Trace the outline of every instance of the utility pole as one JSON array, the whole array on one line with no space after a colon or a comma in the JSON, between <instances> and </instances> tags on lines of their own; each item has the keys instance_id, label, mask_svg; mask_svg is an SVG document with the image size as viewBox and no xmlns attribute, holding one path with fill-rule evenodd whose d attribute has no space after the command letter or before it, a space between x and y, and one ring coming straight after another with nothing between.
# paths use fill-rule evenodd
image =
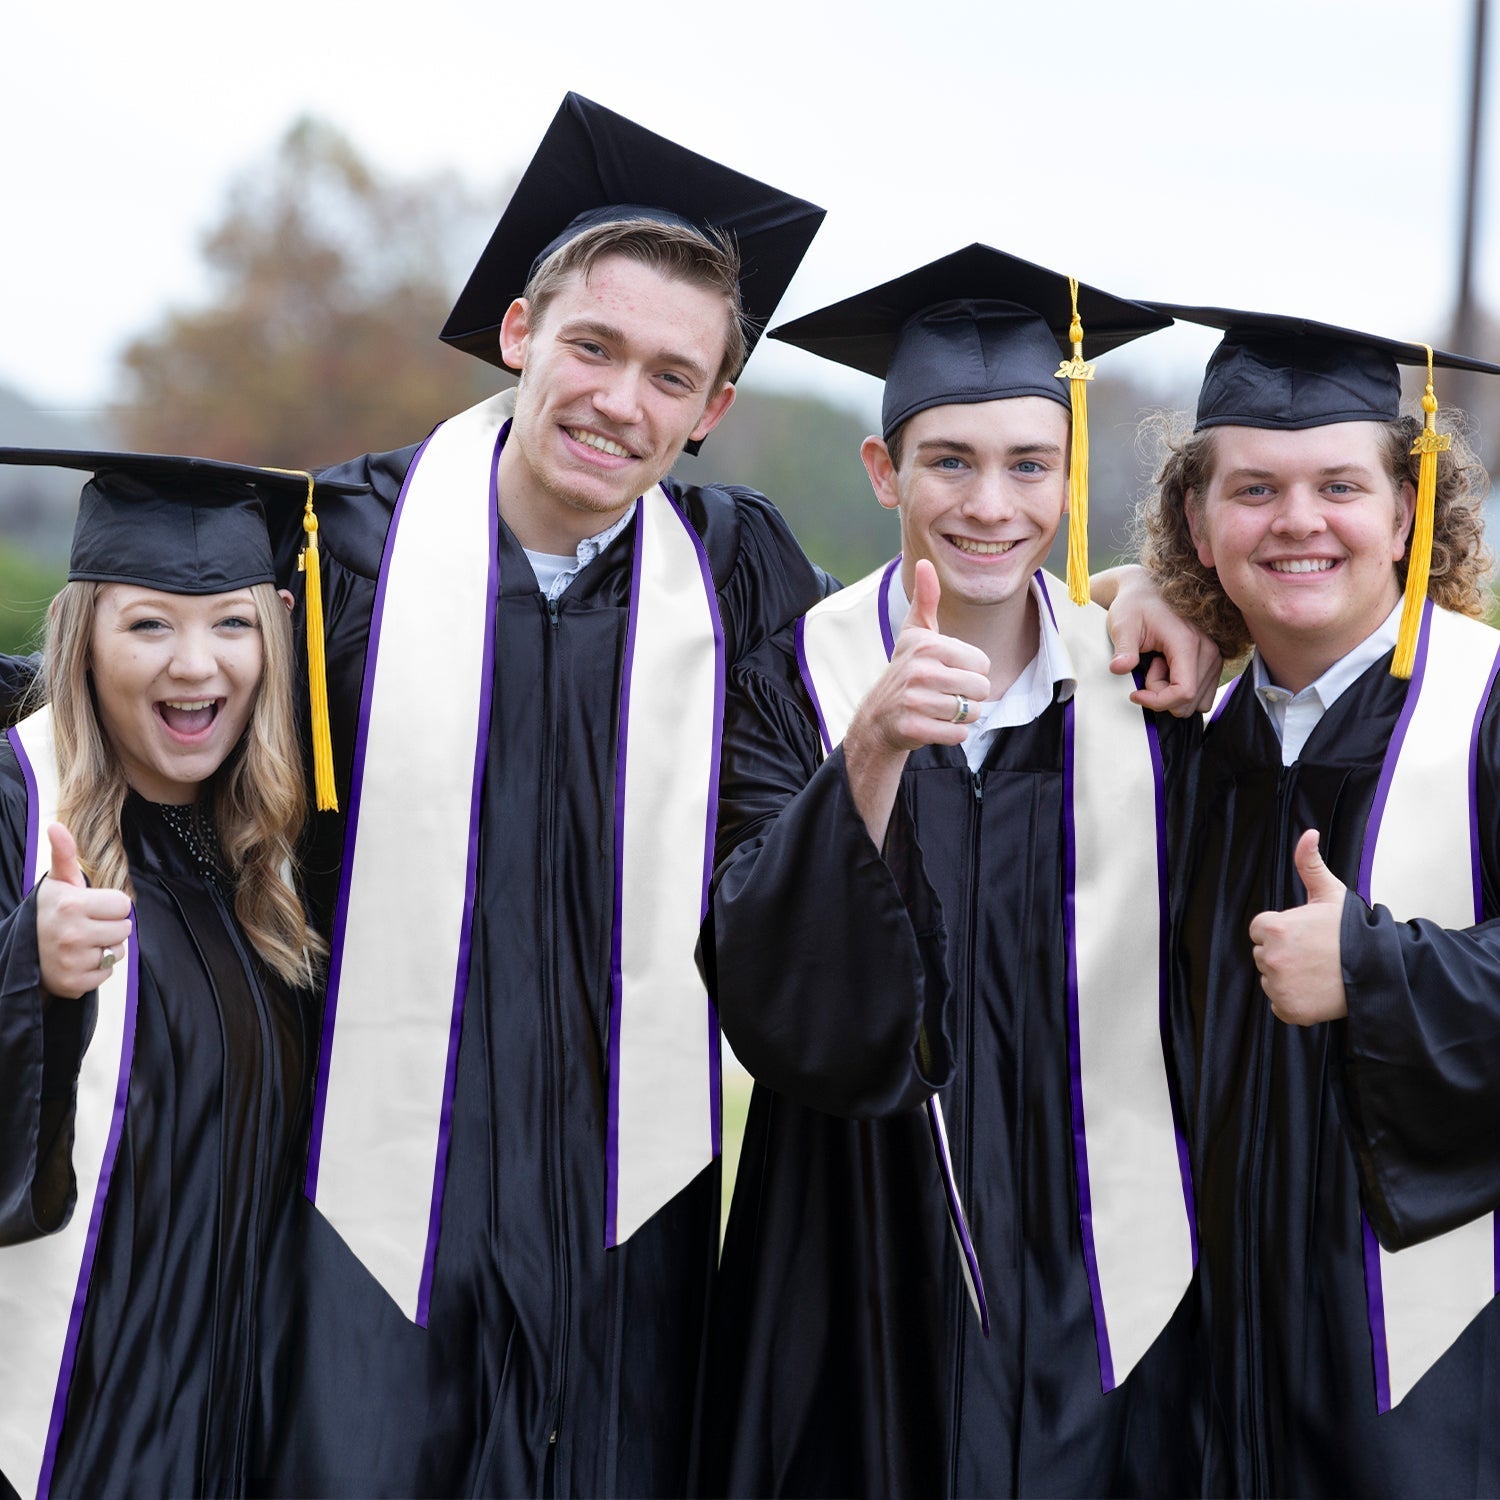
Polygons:
<instances>
[{"instance_id":1,"label":"utility pole","mask_svg":"<svg viewBox=\"0 0 1500 1500\"><path fill-rule=\"evenodd\" d=\"M1473 0L1471 51L1470 100L1459 268L1452 350L1481 357L1487 353L1478 348L1479 332L1476 326L1478 311L1474 288L1475 246L1479 205L1480 170L1483 135L1487 0ZM1476 408L1481 378L1453 371L1445 382L1451 389L1450 401L1472 412ZM1500 433L1481 433L1492 458L1500 444Z\"/></svg>"}]
</instances>

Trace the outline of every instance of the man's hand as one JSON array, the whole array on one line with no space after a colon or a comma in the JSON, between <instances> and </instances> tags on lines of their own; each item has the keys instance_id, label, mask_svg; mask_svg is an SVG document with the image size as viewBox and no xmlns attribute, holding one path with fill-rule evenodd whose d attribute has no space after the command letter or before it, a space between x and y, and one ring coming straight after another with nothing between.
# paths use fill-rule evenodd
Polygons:
<instances>
[{"instance_id":1,"label":"man's hand","mask_svg":"<svg viewBox=\"0 0 1500 1500\"><path fill-rule=\"evenodd\" d=\"M1285 1023L1304 1026L1342 1018L1348 1014L1341 960L1340 928L1347 887L1328 870L1319 853L1319 831L1310 828L1301 836L1294 852L1294 862L1307 890L1307 905L1281 912L1263 912L1252 919L1249 929L1255 963L1275 1015Z\"/></svg>"},{"instance_id":2,"label":"man's hand","mask_svg":"<svg viewBox=\"0 0 1500 1500\"><path fill-rule=\"evenodd\" d=\"M1148 664L1144 685L1131 694L1132 700L1148 709L1184 717L1207 710L1213 703L1224 661L1216 646L1202 633L1166 608L1150 575L1138 565L1124 565L1091 578L1093 599L1108 608L1108 625L1116 650L1110 670L1120 676L1134 671L1145 653L1161 653Z\"/></svg>"},{"instance_id":3,"label":"man's hand","mask_svg":"<svg viewBox=\"0 0 1500 1500\"><path fill-rule=\"evenodd\" d=\"M896 641L889 666L857 709L843 740L846 769L853 798L877 847L881 845L908 752L926 744L963 744L978 706L989 694L989 659L983 651L963 641L942 635L938 629L939 581L932 563L923 558L915 564L912 603ZM968 706L963 719L956 718L961 698Z\"/></svg>"},{"instance_id":4,"label":"man's hand","mask_svg":"<svg viewBox=\"0 0 1500 1500\"><path fill-rule=\"evenodd\" d=\"M99 986L113 966L103 958L107 949L118 957L118 947L131 933L129 897L117 889L90 889L78 864L75 839L64 825L55 822L48 827L52 867L41 883L37 899L38 949L43 987L54 997L78 998Z\"/></svg>"}]
</instances>

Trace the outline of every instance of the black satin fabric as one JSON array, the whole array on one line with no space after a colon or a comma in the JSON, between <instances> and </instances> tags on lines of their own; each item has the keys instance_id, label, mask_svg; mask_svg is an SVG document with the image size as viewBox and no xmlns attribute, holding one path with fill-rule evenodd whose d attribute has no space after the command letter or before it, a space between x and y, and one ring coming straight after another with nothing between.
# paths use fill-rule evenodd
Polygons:
<instances>
[{"instance_id":1,"label":"black satin fabric","mask_svg":"<svg viewBox=\"0 0 1500 1500\"><path fill-rule=\"evenodd\" d=\"M198 874L191 854L150 805L133 796L127 801L122 830L136 892L140 973L135 1044L124 1127L105 1208L51 1489L58 1496L234 1495L250 1484L252 1435L264 1419L258 1393L285 1378L260 1330L279 1321L268 1306L286 1287L265 1281L300 1183L310 1099L315 1015L307 996L288 992L257 960L224 901ZM75 1202L70 1162L72 1093L99 999L49 1000L42 995L36 953L35 898L22 889L25 791L9 742L0 742L4 848L0 928L0 1094L6 1101L0 1120L0 1231L7 1240L30 1238L93 1206ZM104 1003L121 1003L124 986L117 984Z\"/></svg>"},{"instance_id":2,"label":"black satin fabric","mask_svg":"<svg viewBox=\"0 0 1500 1500\"><path fill-rule=\"evenodd\" d=\"M619 685L635 534L632 525L549 608L514 537L502 526L493 705L484 779L472 969L462 1023L450 1153L428 1329L410 1324L316 1211L307 1207L295 1315L283 1333L294 1378L283 1391L266 1458L268 1489L284 1495L672 1495L685 1491L719 1222L719 1169L715 1163L620 1248L604 1250L607 1031L613 884L613 806ZM706 541L731 657L816 600L824 586L769 503L746 491L691 489L682 493L688 518ZM333 725L345 793L371 607L386 526L412 451L348 464L335 477L370 478L376 494L321 507ZM322 818L321 891L332 897L340 819ZM441 642L434 642L434 692L442 691Z\"/></svg>"},{"instance_id":3,"label":"black satin fabric","mask_svg":"<svg viewBox=\"0 0 1500 1500\"><path fill-rule=\"evenodd\" d=\"M1363 1204L1386 1248L1400 1248L1500 1205L1500 927L1491 921L1465 932L1443 932L1428 923L1395 923L1387 910L1347 897L1341 934L1350 1019L1301 1029L1275 1020L1254 969L1247 929L1256 913L1305 901L1291 854L1302 831L1317 826L1327 865L1352 888L1382 760L1407 689L1388 675L1389 656L1343 693L1313 732L1296 764L1282 769L1276 735L1245 681L1205 737L1198 810L1183 866L1178 978L1192 1030L1197 1093L1192 1105L1201 1274L1212 1341L1209 1427L1203 1486L1211 1494L1411 1496L1500 1494L1495 1398L1500 1389L1500 1312L1493 1301L1394 1411L1377 1415L1359 1214ZM1495 912L1500 849L1496 788L1500 749L1493 698L1484 721L1478 783L1485 909ZM1454 736L1465 743L1471 726L1455 723Z\"/></svg>"},{"instance_id":4,"label":"black satin fabric","mask_svg":"<svg viewBox=\"0 0 1500 1500\"><path fill-rule=\"evenodd\" d=\"M738 1056L758 1075L721 1265L705 1420L704 1489L711 1494L869 1496L1185 1494L1197 1479L1199 1439L1191 1349L1196 1311L1191 1294L1132 1376L1104 1395L1081 1241L1071 1131L1062 921L1063 708L1057 703L1032 724L1001 731L977 776L958 751L934 746L910 756L883 858L874 850L850 795L840 750L819 766L817 735L785 631L737 679L726 735L717 887L712 917L721 1020ZM957 1176L987 1290L992 1329L987 1341L967 1303L921 1101L939 1088ZM1163 726L1169 764L1189 751L1195 729Z\"/></svg>"}]
</instances>

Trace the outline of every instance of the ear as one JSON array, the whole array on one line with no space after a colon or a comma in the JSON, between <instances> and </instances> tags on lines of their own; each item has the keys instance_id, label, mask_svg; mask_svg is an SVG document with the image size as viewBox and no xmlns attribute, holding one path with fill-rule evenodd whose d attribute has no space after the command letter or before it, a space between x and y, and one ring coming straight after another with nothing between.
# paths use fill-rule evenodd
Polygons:
<instances>
[{"instance_id":1,"label":"ear","mask_svg":"<svg viewBox=\"0 0 1500 1500\"><path fill-rule=\"evenodd\" d=\"M1414 522L1416 499L1416 488L1410 480L1404 480L1401 486L1392 555L1393 561L1398 561L1406 554L1407 544Z\"/></svg>"},{"instance_id":2,"label":"ear","mask_svg":"<svg viewBox=\"0 0 1500 1500\"><path fill-rule=\"evenodd\" d=\"M690 435L690 441L701 441L717 426L733 404L736 394L736 388L732 382L726 382L710 399L699 422Z\"/></svg>"},{"instance_id":3,"label":"ear","mask_svg":"<svg viewBox=\"0 0 1500 1500\"><path fill-rule=\"evenodd\" d=\"M1215 567L1212 551L1202 519L1201 507L1197 490L1188 489L1184 495L1184 509L1190 535L1200 562L1207 570Z\"/></svg>"},{"instance_id":4,"label":"ear","mask_svg":"<svg viewBox=\"0 0 1500 1500\"><path fill-rule=\"evenodd\" d=\"M899 495L896 479L897 471L884 440L871 434L862 441L860 454L880 506L889 509L897 509L899 505Z\"/></svg>"},{"instance_id":5,"label":"ear","mask_svg":"<svg viewBox=\"0 0 1500 1500\"><path fill-rule=\"evenodd\" d=\"M499 337L500 350L505 363L514 369L523 369L527 342L531 330L529 304L526 298L517 298L509 306L502 320Z\"/></svg>"},{"instance_id":6,"label":"ear","mask_svg":"<svg viewBox=\"0 0 1500 1500\"><path fill-rule=\"evenodd\" d=\"M284 603L288 611L293 612L295 605L295 599L291 592L285 589L278 589L277 593Z\"/></svg>"}]
</instances>

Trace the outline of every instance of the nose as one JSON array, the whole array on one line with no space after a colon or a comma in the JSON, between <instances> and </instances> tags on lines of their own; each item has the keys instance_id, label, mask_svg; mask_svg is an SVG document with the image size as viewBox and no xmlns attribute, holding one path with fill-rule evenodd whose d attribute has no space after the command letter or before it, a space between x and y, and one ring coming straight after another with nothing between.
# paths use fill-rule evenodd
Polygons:
<instances>
[{"instance_id":1,"label":"nose","mask_svg":"<svg viewBox=\"0 0 1500 1500\"><path fill-rule=\"evenodd\" d=\"M167 671L174 680L185 682L202 682L213 676L219 667L213 641L209 632L192 629L180 629L173 640L174 647Z\"/></svg>"},{"instance_id":2,"label":"nose","mask_svg":"<svg viewBox=\"0 0 1500 1500\"><path fill-rule=\"evenodd\" d=\"M641 387L644 373L630 368L617 368L602 372L593 396L594 408L609 422L622 426L629 426L640 422L643 417Z\"/></svg>"},{"instance_id":3,"label":"nose","mask_svg":"<svg viewBox=\"0 0 1500 1500\"><path fill-rule=\"evenodd\" d=\"M1302 484L1292 484L1284 494L1272 523L1272 530L1276 535L1300 539L1320 533L1327 528L1321 502L1313 488Z\"/></svg>"},{"instance_id":4,"label":"nose","mask_svg":"<svg viewBox=\"0 0 1500 1500\"><path fill-rule=\"evenodd\" d=\"M960 510L964 517L979 524L991 525L1000 523L1013 517L1017 508L1012 490L1003 473L981 471L967 490Z\"/></svg>"}]
</instances>

